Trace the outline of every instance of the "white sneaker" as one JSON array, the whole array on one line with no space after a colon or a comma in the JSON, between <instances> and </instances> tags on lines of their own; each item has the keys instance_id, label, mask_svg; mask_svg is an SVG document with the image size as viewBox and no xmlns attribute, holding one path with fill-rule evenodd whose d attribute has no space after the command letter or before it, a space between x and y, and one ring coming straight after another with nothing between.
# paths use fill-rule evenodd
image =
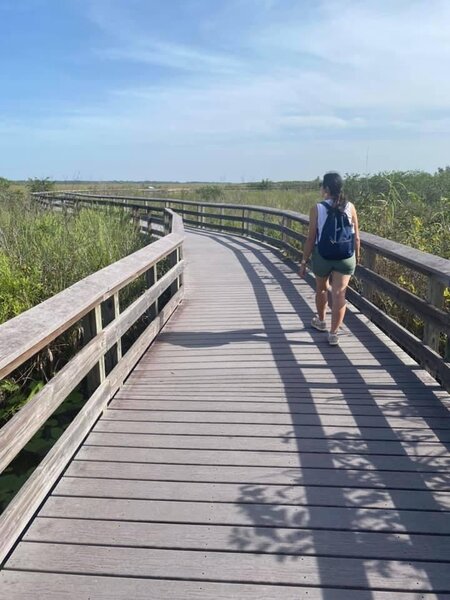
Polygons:
<instances>
[{"instance_id":1,"label":"white sneaker","mask_svg":"<svg viewBox=\"0 0 450 600\"><path fill-rule=\"evenodd\" d=\"M328 341L331 346L338 346L339 344L339 338L337 333L331 333L331 331L328 335Z\"/></svg>"},{"instance_id":2,"label":"white sneaker","mask_svg":"<svg viewBox=\"0 0 450 600\"><path fill-rule=\"evenodd\" d=\"M311 326L316 329L322 332L323 332L327 331L327 326L325 321L321 321L318 317L318 316L313 317L313 318L311 322Z\"/></svg>"}]
</instances>

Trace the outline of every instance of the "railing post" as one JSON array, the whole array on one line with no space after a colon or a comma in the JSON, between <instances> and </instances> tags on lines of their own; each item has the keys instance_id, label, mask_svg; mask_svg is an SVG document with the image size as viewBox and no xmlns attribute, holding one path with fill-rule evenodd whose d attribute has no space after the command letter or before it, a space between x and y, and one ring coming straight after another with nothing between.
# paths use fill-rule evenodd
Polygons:
<instances>
[{"instance_id":1,"label":"railing post","mask_svg":"<svg viewBox=\"0 0 450 600\"><path fill-rule=\"evenodd\" d=\"M117 318L120 314L119 295L116 293L101 304L102 329ZM106 353L104 358L105 374L108 374L116 365L122 357L122 346L120 338L117 343Z\"/></svg>"},{"instance_id":2,"label":"railing post","mask_svg":"<svg viewBox=\"0 0 450 600\"><path fill-rule=\"evenodd\" d=\"M132 210L132 219L134 226L140 230L140 222L139 209L135 207L134 207L130 210Z\"/></svg>"},{"instance_id":3,"label":"railing post","mask_svg":"<svg viewBox=\"0 0 450 600\"><path fill-rule=\"evenodd\" d=\"M141 219L144 223L144 225L142 225L142 229L146 232L145 233L149 234L150 220L149 218L150 216L148 209L147 202L144 202L141 209Z\"/></svg>"},{"instance_id":4,"label":"railing post","mask_svg":"<svg viewBox=\"0 0 450 600\"><path fill-rule=\"evenodd\" d=\"M143 218L146 223L146 233L151 236L151 211L149 211L149 205L148 200L144 200L143 209Z\"/></svg>"},{"instance_id":5,"label":"railing post","mask_svg":"<svg viewBox=\"0 0 450 600\"><path fill-rule=\"evenodd\" d=\"M288 238L288 234L286 230L287 228L291 228L291 220L285 215L283 215L281 219L281 224L282 228L281 237L283 248L288 254L289 251L287 247L288 246L289 246Z\"/></svg>"},{"instance_id":6,"label":"railing post","mask_svg":"<svg viewBox=\"0 0 450 600\"><path fill-rule=\"evenodd\" d=\"M376 266L376 258L377 254L376 251L370 248L364 247L364 252L362 265L375 272ZM374 290L373 286L369 283L364 281L362 284L362 294L365 298L371 302L373 302L374 296Z\"/></svg>"},{"instance_id":7,"label":"railing post","mask_svg":"<svg viewBox=\"0 0 450 600\"><path fill-rule=\"evenodd\" d=\"M178 264L182 259L182 246L177 247L176 264ZM183 283L182 274L180 274L177 279L177 290L178 290L182 287Z\"/></svg>"},{"instance_id":8,"label":"railing post","mask_svg":"<svg viewBox=\"0 0 450 600\"><path fill-rule=\"evenodd\" d=\"M164 235L168 235L169 232L170 234L170 214L166 211L164 211L163 216L163 227Z\"/></svg>"},{"instance_id":9,"label":"railing post","mask_svg":"<svg viewBox=\"0 0 450 600\"><path fill-rule=\"evenodd\" d=\"M169 269L171 269L177 264L179 257L178 247L168 256L168 261ZM170 297L173 297L175 295L179 288L179 278L175 279L177 280L174 280L170 287Z\"/></svg>"},{"instance_id":10,"label":"railing post","mask_svg":"<svg viewBox=\"0 0 450 600\"><path fill-rule=\"evenodd\" d=\"M120 311L119 292L115 293L113 297L114 301L114 318L116 319L120 316ZM117 362L121 361L122 355L122 342L120 338L117 342L116 346L117 356Z\"/></svg>"},{"instance_id":11,"label":"railing post","mask_svg":"<svg viewBox=\"0 0 450 600\"><path fill-rule=\"evenodd\" d=\"M242 235L246 235L246 211L244 208L242 211Z\"/></svg>"},{"instance_id":12,"label":"railing post","mask_svg":"<svg viewBox=\"0 0 450 600\"><path fill-rule=\"evenodd\" d=\"M102 331L103 327L102 318L101 303L94 308L95 316L95 320L96 334ZM106 376L105 359L104 355L100 357L99 363L99 382L100 384L105 380Z\"/></svg>"},{"instance_id":13,"label":"railing post","mask_svg":"<svg viewBox=\"0 0 450 600\"><path fill-rule=\"evenodd\" d=\"M284 215L283 215L281 220L281 224L283 228L281 238L284 245L287 244L287 234L285 230L283 229L287 227L287 217Z\"/></svg>"},{"instance_id":14,"label":"railing post","mask_svg":"<svg viewBox=\"0 0 450 600\"><path fill-rule=\"evenodd\" d=\"M103 329L102 318L101 304L99 304L82 319L83 335L83 345L85 345L89 342ZM106 374L105 357L102 355L99 361L86 377L86 393L89 397L101 383L105 380Z\"/></svg>"},{"instance_id":15,"label":"railing post","mask_svg":"<svg viewBox=\"0 0 450 600\"><path fill-rule=\"evenodd\" d=\"M205 229L205 218L204 214L205 210L205 206L203 205L202 204L200 208L201 216L201 228L204 229Z\"/></svg>"},{"instance_id":16,"label":"railing post","mask_svg":"<svg viewBox=\"0 0 450 600\"><path fill-rule=\"evenodd\" d=\"M428 280L427 301L434 306L442 309L443 305L445 285L438 279L432 276L429 276ZM438 352L440 339L440 328L429 322L424 322L424 334L423 339L424 343L434 350ZM447 340L447 354L448 352L448 338Z\"/></svg>"},{"instance_id":17,"label":"railing post","mask_svg":"<svg viewBox=\"0 0 450 600\"><path fill-rule=\"evenodd\" d=\"M222 207L221 206L220 213L220 230L223 231L223 221L224 221L223 217L225 213L225 209Z\"/></svg>"},{"instance_id":18,"label":"railing post","mask_svg":"<svg viewBox=\"0 0 450 600\"><path fill-rule=\"evenodd\" d=\"M157 281L157 264L155 263L145 274L146 278L147 288L150 289ZM150 321L153 321L159 313L159 299L156 300L149 308L147 312Z\"/></svg>"}]
</instances>

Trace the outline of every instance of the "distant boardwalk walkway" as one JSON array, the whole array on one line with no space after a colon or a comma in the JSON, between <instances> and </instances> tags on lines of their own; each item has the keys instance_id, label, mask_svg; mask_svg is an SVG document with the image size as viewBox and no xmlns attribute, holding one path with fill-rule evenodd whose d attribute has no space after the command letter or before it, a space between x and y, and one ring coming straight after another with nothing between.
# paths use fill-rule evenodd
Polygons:
<instances>
[{"instance_id":1,"label":"distant boardwalk walkway","mask_svg":"<svg viewBox=\"0 0 450 600\"><path fill-rule=\"evenodd\" d=\"M309 328L314 306L313 289L266 247L241 238L204 232L188 233L186 244L186 298L100 419L13 552L0 575L0 597L9 600L37 599L148 600L230 599L243 600L409 600L450 598L450 424L448 395L393 342L353 308L348 313L340 347L328 347L327 336Z\"/></svg>"}]
</instances>

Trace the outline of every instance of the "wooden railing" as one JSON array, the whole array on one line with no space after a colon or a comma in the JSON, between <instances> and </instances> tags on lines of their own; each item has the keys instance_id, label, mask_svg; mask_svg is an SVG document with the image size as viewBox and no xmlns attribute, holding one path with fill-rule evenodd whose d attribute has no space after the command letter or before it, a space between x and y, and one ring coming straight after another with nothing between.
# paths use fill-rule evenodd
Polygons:
<instances>
[{"instance_id":1,"label":"wooden railing","mask_svg":"<svg viewBox=\"0 0 450 600\"><path fill-rule=\"evenodd\" d=\"M93 425L146 349L156 336L182 299L183 292L182 277L184 266L182 255L184 232L182 217L165 208L161 213L161 223L164 227L158 231L158 236L166 235L148 246L89 276L44 302L0 326L0 379L6 377L75 324L80 323L84 333L83 346L75 355L0 431L0 474L5 469L67 397L83 381L89 380L90 396L76 417L19 491L0 517L0 564ZM119 293L139 278L146 278L146 289L123 311L119 304ZM148 325L126 352L122 356L122 337L144 316ZM158 265L164 265L166 272L158 280ZM160 309L159 302L164 292L166 304Z\"/></svg>"},{"instance_id":2,"label":"wooden railing","mask_svg":"<svg viewBox=\"0 0 450 600\"><path fill-rule=\"evenodd\" d=\"M450 261L368 233L361 233L362 264L358 265L356 275L357 286L348 290L348 299L438 379L446 388L450 388L450 313L444 310L444 293L450 286ZM37 200L44 205L59 203L61 208L68 207L75 210L83 206L101 205L126 207L136 218L146 222L156 236L161 232L165 207L170 207L183 217L184 223L189 226L233 233L256 239L276 247L293 259L298 259L305 239L309 218L293 211L248 205L200 202L162 198L139 198L127 196L109 196L82 193L40 194ZM424 324L421 340L376 305L374 300L377 295L383 296L414 315ZM413 293L388 278L389 272L404 269L407 281L412 277L422 278L423 294ZM391 264L393 268L386 268L387 261Z\"/></svg>"}]
</instances>

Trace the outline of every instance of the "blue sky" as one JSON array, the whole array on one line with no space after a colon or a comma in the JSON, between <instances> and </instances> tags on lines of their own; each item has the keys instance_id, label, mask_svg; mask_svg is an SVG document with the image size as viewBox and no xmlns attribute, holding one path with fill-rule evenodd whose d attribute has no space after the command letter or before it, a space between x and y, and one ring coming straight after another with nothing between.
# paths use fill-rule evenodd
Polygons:
<instances>
[{"instance_id":1,"label":"blue sky","mask_svg":"<svg viewBox=\"0 0 450 600\"><path fill-rule=\"evenodd\" d=\"M275 180L313 178L332 168L344 173L400 169L432 170L450 163L450 5L447 0L153 0L0 0L0 175L13 179L47 176L58 179L120 179L246 181L267 178Z\"/></svg>"}]
</instances>

